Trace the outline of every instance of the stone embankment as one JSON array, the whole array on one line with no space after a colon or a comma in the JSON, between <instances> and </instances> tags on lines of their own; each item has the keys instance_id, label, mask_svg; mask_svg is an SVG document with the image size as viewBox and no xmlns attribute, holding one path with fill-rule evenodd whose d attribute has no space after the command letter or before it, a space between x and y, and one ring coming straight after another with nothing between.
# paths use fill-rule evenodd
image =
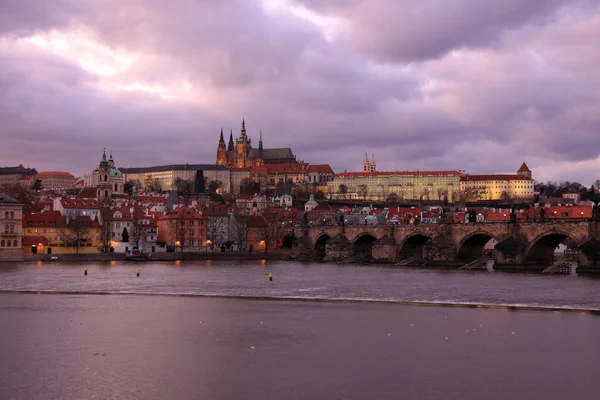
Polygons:
<instances>
[{"instance_id":1,"label":"stone embankment","mask_svg":"<svg viewBox=\"0 0 600 400\"><path fill-rule=\"evenodd\" d=\"M212 252L168 253L152 253L150 256L136 259L136 261L148 262L157 261L168 261L187 260L191 261L198 260L241 260L287 260L291 257L288 252L274 251L269 251L268 253L260 252ZM33 261L54 262L83 261L87 262L96 261L124 261L126 258L124 254L111 254L100 253L96 254L62 254L53 256L49 255L26 254L25 261Z\"/></svg>"}]
</instances>

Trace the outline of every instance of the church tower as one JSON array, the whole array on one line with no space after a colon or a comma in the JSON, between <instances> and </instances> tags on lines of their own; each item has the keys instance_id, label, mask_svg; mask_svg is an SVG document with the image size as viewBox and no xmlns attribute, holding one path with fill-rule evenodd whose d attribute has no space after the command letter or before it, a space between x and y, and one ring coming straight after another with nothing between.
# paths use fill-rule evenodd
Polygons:
<instances>
[{"instance_id":1,"label":"church tower","mask_svg":"<svg viewBox=\"0 0 600 400\"><path fill-rule=\"evenodd\" d=\"M243 118L240 136L236 141L235 146L235 167L239 168L243 168L247 167L247 158L249 153L251 149L251 142L246 133L245 121Z\"/></svg>"},{"instance_id":2,"label":"church tower","mask_svg":"<svg viewBox=\"0 0 600 400\"><path fill-rule=\"evenodd\" d=\"M365 155L362 166L363 166L363 172L369 172L370 170L370 166L367 154L365 152Z\"/></svg>"},{"instance_id":3,"label":"church tower","mask_svg":"<svg viewBox=\"0 0 600 400\"><path fill-rule=\"evenodd\" d=\"M218 146L216 164L219 165L227 165L227 151L223 135L223 128L221 128L220 138Z\"/></svg>"},{"instance_id":4,"label":"church tower","mask_svg":"<svg viewBox=\"0 0 600 400\"><path fill-rule=\"evenodd\" d=\"M369 165L369 172L376 172L376 166L374 158L374 156L372 153L372 160L370 164Z\"/></svg>"},{"instance_id":5,"label":"church tower","mask_svg":"<svg viewBox=\"0 0 600 400\"><path fill-rule=\"evenodd\" d=\"M99 200L106 199L106 198L110 199L112 195L112 186L109 178L110 172L110 163L107 159L105 149L104 149L101 161L99 165L98 172L97 197ZM112 156L111 159L112 162Z\"/></svg>"},{"instance_id":6,"label":"church tower","mask_svg":"<svg viewBox=\"0 0 600 400\"><path fill-rule=\"evenodd\" d=\"M530 179L532 179L532 172L528 167L524 161L522 165L520 168L517 172L517 176L518 175L524 176Z\"/></svg>"}]
</instances>

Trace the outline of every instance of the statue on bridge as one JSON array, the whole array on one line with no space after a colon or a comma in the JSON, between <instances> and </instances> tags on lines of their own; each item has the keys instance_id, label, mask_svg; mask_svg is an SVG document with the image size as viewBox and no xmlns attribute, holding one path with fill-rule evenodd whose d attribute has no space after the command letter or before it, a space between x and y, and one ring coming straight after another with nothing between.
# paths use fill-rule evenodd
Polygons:
<instances>
[{"instance_id":1,"label":"statue on bridge","mask_svg":"<svg viewBox=\"0 0 600 400\"><path fill-rule=\"evenodd\" d=\"M345 216L342 212L339 217L339 224L340 226L344 226L345 222Z\"/></svg>"},{"instance_id":2,"label":"statue on bridge","mask_svg":"<svg viewBox=\"0 0 600 400\"><path fill-rule=\"evenodd\" d=\"M540 221L541 223L545 222L545 210L543 206L540 210Z\"/></svg>"},{"instance_id":3,"label":"statue on bridge","mask_svg":"<svg viewBox=\"0 0 600 400\"><path fill-rule=\"evenodd\" d=\"M600 221L600 204L599 202L595 202L595 203L592 207L592 221Z\"/></svg>"},{"instance_id":4,"label":"statue on bridge","mask_svg":"<svg viewBox=\"0 0 600 400\"><path fill-rule=\"evenodd\" d=\"M515 223L517 222L516 215L514 207L511 209L510 218L510 223Z\"/></svg>"}]
</instances>

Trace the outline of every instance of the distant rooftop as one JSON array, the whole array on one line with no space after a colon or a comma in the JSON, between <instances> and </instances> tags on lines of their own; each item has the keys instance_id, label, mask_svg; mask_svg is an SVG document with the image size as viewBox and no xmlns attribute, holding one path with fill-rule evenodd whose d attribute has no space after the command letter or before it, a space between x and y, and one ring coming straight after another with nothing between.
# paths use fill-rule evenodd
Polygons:
<instances>
[{"instance_id":1,"label":"distant rooftop","mask_svg":"<svg viewBox=\"0 0 600 400\"><path fill-rule=\"evenodd\" d=\"M0 204L19 204L21 203L17 200L5 194L1 193L0 194Z\"/></svg>"},{"instance_id":2,"label":"distant rooftop","mask_svg":"<svg viewBox=\"0 0 600 400\"><path fill-rule=\"evenodd\" d=\"M120 168L118 169L123 173L148 173L155 172L174 171L191 170L214 171L226 171L228 170L225 166L213 164L175 164L171 165L158 166L146 167Z\"/></svg>"},{"instance_id":3,"label":"distant rooftop","mask_svg":"<svg viewBox=\"0 0 600 400\"><path fill-rule=\"evenodd\" d=\"M21 165L17 166L11 167L0 167L0 174L15 174L32 175L36 175L38 171L34 168L26 168Z\"/></svg>"}]
</instances>

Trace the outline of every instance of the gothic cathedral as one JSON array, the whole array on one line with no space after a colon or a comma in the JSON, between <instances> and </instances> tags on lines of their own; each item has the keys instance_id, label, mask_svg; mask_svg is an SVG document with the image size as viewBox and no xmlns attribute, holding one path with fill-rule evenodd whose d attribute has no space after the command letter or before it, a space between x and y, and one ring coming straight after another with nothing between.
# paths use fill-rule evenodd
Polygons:
<instances>
[{"instance_id":1,"label":"gothic cathedral","mask_svg":"<svg viewBox=\"0 0 600 400\"><path fill-rule=\"evenodd\" d=\"M251 138L249 138L246 131L245 120L242 120L240 136L236 139L234 144L232 131L230 131L230 136L228 145L226 146L223 135L223 129L221 129L220 139L218 145L216 164L223 165L229 168L245 168L258 166L259 167L265 164L296 163L296 159L290 148L263 149L262 132L260 132L260 136L258 148L252 148Z\"/></svg>"}]
</instances>

